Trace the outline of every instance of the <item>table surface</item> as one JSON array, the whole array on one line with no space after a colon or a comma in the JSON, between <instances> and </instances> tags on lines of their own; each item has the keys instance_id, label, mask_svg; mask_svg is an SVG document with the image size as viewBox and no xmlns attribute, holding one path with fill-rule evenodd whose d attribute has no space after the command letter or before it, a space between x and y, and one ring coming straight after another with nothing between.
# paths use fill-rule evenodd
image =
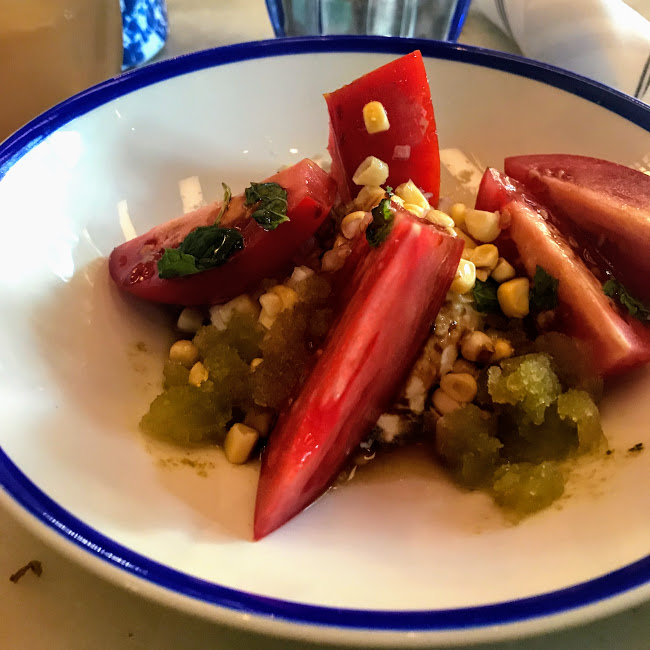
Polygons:
<instances>
[{"instance_id":1,"label":"table surface","mask_svg":"<svg viewBox=\"0 0 650 650\"><path fill-rule=\"evenodd\" d=\"M230 648L293 649L306 646L284 641L264 638L215 625L165 608L102 580L49 547L20 524L0 504L0 648L28 650L144 648L197 650L211 648L226 650ZM170 37L159 59L208 47L273 37L263 0L168 0ZM647 649L650 643L650 603L591 624L528 640L471 647L475 650L546 650L550 649L599 650L614 648L625 650ZM470 11L460 41L510 52L518 52L518 47L480 15ZM39 578L29 572L16 584L7 579L17 569L36 557L43 563L43 575ZM641 0L629 3L641 6Z\"/></svg>"}]
</instances>

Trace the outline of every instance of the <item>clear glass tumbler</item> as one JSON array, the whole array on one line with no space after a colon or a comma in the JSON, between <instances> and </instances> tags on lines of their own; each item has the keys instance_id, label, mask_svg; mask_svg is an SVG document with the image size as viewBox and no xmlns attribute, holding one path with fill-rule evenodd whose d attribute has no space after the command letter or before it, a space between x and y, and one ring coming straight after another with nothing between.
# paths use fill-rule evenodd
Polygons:
<instances>
[{"instance_id":1,"label":"clear glass tumbler","mask_svg":"<svg viewBox=\"0 0 650 650\"><path fill-rule=\"evenodd\" d=\"M459 35L471 0L265 0L273 28L276 36L296 36L346 34L396 36L455 41Z\"/></svg>"}]
</instances>

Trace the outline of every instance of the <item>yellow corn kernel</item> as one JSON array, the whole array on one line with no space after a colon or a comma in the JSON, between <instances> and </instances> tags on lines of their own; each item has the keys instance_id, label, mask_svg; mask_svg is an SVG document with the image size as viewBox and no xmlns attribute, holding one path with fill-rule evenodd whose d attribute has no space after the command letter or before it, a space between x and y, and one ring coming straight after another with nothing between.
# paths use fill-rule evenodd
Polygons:
<instances>
[{"instance_id":1,"label":"yellow corn kernel","mask_svg":"<svg viewBox=\"0 0 650 650\"><path fill-rule=\"evenodd\" d=\"M377 101L372 101L363 106L363 115L365 127L368 133L371 134L383 132L389 130L390 126L386 111L382 103Z\"/></svg>"},{"instance_id":2,"label":"yellow corn kernel","mask_svg":"<svg viewBox=\"0 0 650 650\"><path fill-rule=\"evenodd\" d=\"M440 356L439 369L440 376L449 373L458 356L458 345L450 343L445 345Z\"/></svg>"},{"instance_id":3,"label":"yellow corn kernel","mask_svg":"<svg viewBox=\"0 0 650 650\"><path fill-rule=\"evenodd\" d=\"M477 391L477 383L472 374L466 373L450 373L443 376L440 381L440 388L457 402L462 403L470 402L476 397Z\"/></svg>"},{"instance_id":4,"label":"yellow corn kernel","mask_svg":"<svg viewBox=\"0 0 650 650\"><path fill-rule=\"evenodd\" d=\"M476 272L476 279L480 280L482 282L486 282L490 275L490 271L487 269L477 269Z\"/></svg>"},{"instance_id":5,"label":"yellow corn kernel","mask_svg":"<svg viewBox=\"0 0 650 650\"><path fill-rule=\"evenodd\" d=\"M286 284L291 288L295 290L298 285L309 277L314 274L313 270L307 266L299 266L294 268L292 274Z\"/></svg>"},{"instance_id":6,"label":"yellow corn kernel","mask_svg":"<svg viewBox=\"0 0 650 650\"><path fill-rule=\"evenodd\" d=\"M180 363L189 369L195 364L198 359L199 353L198 349L190 340L179 340L172 345L169 352L169 359L174 362Z\"/></svg>"},{"instance_id":7,"label":"yellow corn kernel","mask_svg":"<svg viewBox=\"0 0 650 650\"><path fill-rule=\"evenodd\" d=\"M297 292L293 289L287 286L281 284L274 286L271 290L271 292L280 297L282 304L281 310L290 309L295 305L298 300L298 296Z\"/></svg>"},{"instance_id":8,"label":"yellow corn kernel","mask_svg":"<svg viewBox=\"0 0 650 650\"><path fill-rule=\"evenodd\" d=\"M227 460L232 464L242 464L247 461L259 437L258 432L254 429L241 423L236 423L230 429L226 435L223 447Z\"/></svg>"},{"instance_id":9,"label":"yellow corn kernel","mask_svg":"<svg viewBox=\"0 0 650 650\"><path fill-rule=\"evenodd\" d=\"M270 291L260 295L259 301L263 310L272 316L276 316L282 309L282 299L274 292Z\"/></svg>"},{"instance_id":10,"label":"yellow corn kernel","mask_svg":"<svg viewBox=\"0 0 650 650\"><path fill-rule=\"evenodd\" d=\"M422 209L428 209L431 207L427 199L413 181L409 180L408 182L400 184L395 190L395 194L404 200L405 204L413 204L418 206Z\"/></svg>"},{"instance_id":11,"label":"yellow corn kernel","mask_svg":"<svg viewBox=\"0 0 650 650\"><path fill-rule=\"evenodd\" d=\"M365 211L359 210L346 215L341 222L340 229L344 237L348 239L353 239L361 233L363 224L367 214Z\"/></svg>"},{"instance_id":12,"label":"yellow corn kernel","mask_svg":"<svg viewBox=\"0 0 650 650\"><path fill-rule=\"evenodd\" d=\"M425 218L432 223L444 227L449 228L453 228L454 224L453 220L450 216L443 212L439 210L434 209L430 209L425 213Z\"/></svg>"},{"instance_id":13,"label":"yellow corn kernel","mask_svg":"<svg viewBox=\"0 0 650 650\"><path fill-rule=\"evenodd\" d=\"M254 358L250 363L250 368L251 372L255 371L258 366L263 362L263 358L257 357L259 358Z\"/></svg>"},{"instance_id":14,"label":"yellow corn kernel","mask_svg":"<svg viewBox=\"0 0 650 650\"><path fill-rule=\"evenodd\" d=\"M504 314L511 318L524 318L529 312L529 282L527 278L520 277L508 281L501 284L497 291L497 296L500 307Z\"/></svg>"},{"instance_id":15,"label":"yellow corn kernel","mask_svg":"<svg viewBox=\"0 0 650 650\"><path fill-rule=\"evenodd\" d=\"M332 272L341 269L352 251L348 244L344 244L333 249L325 252L321 260L321 270L324 272Z\"/></svg>"},{"instance_id":16,"label":"yellow corn kernel","mask_svg":"<svg viewBox=\"0 0 650 650\"><path fill-rule=\"evenodd\" d=\"M457 236L464 240L465 246L465 250L473 249L477 247L476 242L468 235L464 231L457 227L455 227L454 230Z\"/></svg>"},{"instance_id":17,"label":"yellow corn kernel","mask_svg":"<svg viewBox=\"0 0 650 650\"><path fill-rule=\"evenodd\" d=\"M489 361L494 351L494 343L492 339L483 332L477 330L465 335L461 344L461 353L464 358L470 361L484 363Z\"/></svg>"},{"instance_id":18,"label":"yellow corn kernel","mask_svg":"<svg viewBox=\"0 0 650 650\"><path fill-rule=\"evenodd\" d=\"M353 176L353 182L357 185L383 185L386 181L389 175L389 168L387 164L374 156L368 156L365 160L361 162Z\"/></svg>"},{"instance_id":19,"label":"yellow corn kernel","mask_svg":"<svg viewBox=\"0 0 650 650\"><path fill-rule=\"evenodd\" d=\"M453 364L451 372L454 373L467 373L472 375L476 379L479 373L478 369L470 362L466 359L462 358L458 358Z\"/></svg>"},{"instance_id":20,"label":"yellow corn kernel","mask_svg":"<svg viewBox=\"0 0 650 650\"><path fill-rule=\"evenodd\" d=\"M472 253L472 260L477 268L492 270L496 267L499 259L498 248L492 244L482 244L475 248Z\"/></svg>"},{"instance_id":21,"label":"yellow corn kernel","mask_svg":"<svg viewBox=\"0 0 650 650\"><path fill-rule=\"evenodd\" d=\"M498 212L491 212L480 210L470 209L465 212L465 226L469 234L475 239L482 242L488 243L497 238L501 231L499 225L499 216Z\"/></svg>"},{"instance_id":22,"label":"yellow corn kernel","mask_svg":"<svg viewBox=\"0 0 650 650\"><path fill-rule=\"evenodd\" d=\"M474 286L476 278L476 269L473 263L467 260L461 259L458 265L455 277L450 287L451 291L461 294L468 293Z\"/></svg>"},{"instance_id":23,"label":"yellow corn kernel","mask_svg":"<svg viewBox=\"0 0 650 650\"><path fill-rule=\"evenodd\" d=\"M243 294L222 305L218 305L211 307L209 311L212 324L221 330L225 330L230 322L234 314L250 315L256 319L259 315L259 306L247 294Z\"/></svg>"},{"instance_id":24,"label":"yellow corn kernel","mask_svg":"<svg viewBox=\"0 0 650 650\"><path fill-rule=\"evenodd\" d=\"M321 270L324 272L333 272L338 270L344 266L345 260L340 257L337 250L330 250L326 251L321 260Z\"/></svg>"},{"instance_id":25,"label":"yellow corn kernel","mask_svg":"<svg viewBox=\"0 0 650 650\"><path fill-rule=\"evenodd\" d=\"M377 185L367 185L362 187L354 201L355 206L358 210L365 211L369 211L378 204L384 198L386 194L384 189Z\"/></svg>"},{"instance_id":26,"label":"yellow corn kernel","mask_svg":"<svg viewBox=\"0 0 650 650\"><path fill-rule=\"evenodd\" d=\"M512 345L508 340L504 339L496 339L494 342L494 352L491 359L492 362L497 362L502 360L508 358L512 357L514 353L514 349Z\"/></svg>"},{"instance_id":27,"label":"yellow corn kernel","mask_svg":"<svg viewBox=\"0 0 650 650\"><path fill-rule=\"evenodd\" d=\"M506 260L500 257L496 266L492 272L491 276L496 282L501 283L505 282L514 278L516 274L514 267Z\"/></svg>"},{"instance_id":28,"label":"yellow corn kernel","mask_svg":"<svg viewBox=\"0 0 650 650\"><path fill-rule=\"evenodd\" d=\"M266 312L266 310L262 309L259 317L257 322L267 329L271 328L277 318L277 314L273 316Z\"/></svg>"},{"instance_id":29,"label":"yellow corn kernel","mask_svg":"<svg viewBox=\"0 0 650 650\"><path fill-rule=\"evenodd\" d=\"M272 292L279 296L282 302L282 309L291 309L295 305L298 300L298 294L294 289L284 285L277 285L271 289Z\"/></svg>"},{"instance_id":30,"label":"yellow corn kernel","mask_svg":"<svg viewBox=\"0 0 650 650\"><path fill-rule=\"evenodd\" d=\"M183 309L178 318L177 323L177 330L187 333L196 333L203 324L204 318L204 314L198 310L193 308L188 307Z\"/></svg>"},{"instance_id":31,"label":"yellow corn kernel","mask_svg":"<svg viewBox=\"0 0 650 650\"><path fill-rule=\"evenodd\" d=\"M432 402L435 409L443 416L454 411L460 407L460 404L450 396L443 390L439 388L432 394Z\"/></svg>"},{"instance_id":32,"label":"yellow corn kernel","mask_svg":"<svg viewBox=\"0 0 650 650\"><path fill-rule=\"evenodd\" d=\"M348 246L349 244L347 238L342 235L337 235L333 244L332 249L336 249L342 246Z\"/></svg>"},{"instance_id":33,"label":"yellow corn kernel","mask_svg":"<svg viewBox=\"0 0 650 650\"><path fill-rule=\"evenodd\" d=\"M465 222L465 216L466 208L465 204L461 203L453 203L450 208L449 213L454 222L456 226L463 226Z\"/></svg>"},{"instance_id":34,"label":"yellow corn kernel","mask_svg":"<svg viewBox=\"0 0 650 650\"><path fill-rule=\"evenodd\" d=\"M423 209L418 205L411 203L404 203L404 209L405 209L416 216L421 217L423 214Z\"/></svg>"},{"instance_id":35,"label":"yellow corn kernel","mask_svg":"<svg viewBox=\"0 0 650 650\"><path fill-rule=\"evenodd\" d=\"M192 367L190 371L188 380L191 385L198 387L205 381L207 381L208 377L208 372L202 362L198 361Z\"/></svg>"},{"instance_id":36,"label":"yellow corn kernel","mask_svg":"<svg viewBox=\"0 0 650 650\"><path fill-rule=\"evenodd\" d=\"M283 308L283 303L282 299L278 293L274 291L275 287L260 296L259 301L262 308L258 318L258 322L268 329L270 329L278 315Z\"/></svg>"}]
</instances>

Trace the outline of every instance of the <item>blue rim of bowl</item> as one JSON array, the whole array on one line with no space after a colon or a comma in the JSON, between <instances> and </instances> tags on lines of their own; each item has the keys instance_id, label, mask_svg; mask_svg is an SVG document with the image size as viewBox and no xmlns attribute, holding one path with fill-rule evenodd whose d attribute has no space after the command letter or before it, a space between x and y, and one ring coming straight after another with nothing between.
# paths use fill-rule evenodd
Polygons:
<instances>
[{"instance_id":1,"label":"blue rim of bowl","mask_svg":"<svg viewBox=\"0 0 650 650\"><path fill-rule=\"evenodd\" d=\"M561 614L619 596L650 583L650 555L605 575L562 589L530 597L492 604L443 610L397 611L329 608L270 598L217 585L186 574L156 562L124 547L88 526L51 499L27 478L0 448L0 484L11 498L40 522L95 557L166 590L240 613L297 624L336 627L350 630L386 632L442 632L511 624ZM104 82L52 108L22 128L0 145L0 180L19 159L56 129L99 106L141 88L176 76L220 65L259 58L301 54L344 52L403 54L419 48L423 56L481 66L533 79L577 95L617 114L650 132L650 107L602 84L548 65L516 56L464 45L414 39L337 36L283 39L240 44L198 52L150 65Z\"/></svg>"},{"instance_id":2,"label":"blue rim of bowl","mask_svg":"<svg viewBox=\"0 0 650 650\"><path fill-rule=\"evenodd\" d=\"M447 29L444 40L450 42L456 42L460 35L468 11L472 0L458 0L453 10ZM276 37L285 37L285 19L284 8L282 0L266 0L266 7L273 30Z\"/></svg>"}]
</instances>

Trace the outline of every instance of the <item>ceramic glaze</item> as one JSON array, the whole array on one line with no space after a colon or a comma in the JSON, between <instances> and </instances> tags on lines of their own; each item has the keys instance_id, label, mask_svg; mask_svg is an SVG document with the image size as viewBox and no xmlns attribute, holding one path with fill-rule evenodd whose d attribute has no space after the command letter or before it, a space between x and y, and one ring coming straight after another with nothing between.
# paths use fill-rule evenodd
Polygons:
<instances>
[{"instance_id":1,"label":"ceramic glaze","mask_svg":"<svg viewBox=\"0 0 650 650\"><path fill-rule=\"evenodd\" d=\"M506 154L565 152L602 157L642 169L648 166L650 110L611 90L547 67L462 46L403 40L330 38L248 44L199 53L139 70L59 106L0 146L0 211L7 243L0 259L0 296L7 316L0 321L1 340L11 342L0 350L0 447L1 497L44 538L105 577L173 607L251 630L313 640L406 646L468 642L516 636L588 620L641 601L650 595L650 502L650 453L628 454L648 427L650 372L642 370L611 389L601 410L613 455L577 467L560 504L513 527L484 495L461 492L423 451L387 458L342 488L330 492L280 530L256 544L250 541L257 466L228 466L218 449L183 450L149 440L138 433L137 421L157 391L173 320L165 311L119 294L108 278L106 258L114 245L182 212L181 188L198 181L205 201L220 197L222 180L236 192L287 163L325 151L328 113L321 95L411 49L422 48L430 82L442 148L459 150L472 165L500 167ZM459 165L448 163L443 193L468 193L448 173Z\"/></svg>"}]
</instances>

